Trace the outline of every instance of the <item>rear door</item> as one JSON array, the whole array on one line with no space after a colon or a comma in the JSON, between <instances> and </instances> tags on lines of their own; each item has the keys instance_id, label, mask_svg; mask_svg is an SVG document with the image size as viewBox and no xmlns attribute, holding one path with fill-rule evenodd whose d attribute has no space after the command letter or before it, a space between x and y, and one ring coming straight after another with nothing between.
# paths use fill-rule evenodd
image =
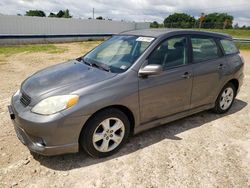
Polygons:
<instances>
[{"instance_id":1,"label":"rear door","mask_svg":"<svg viewBox=\"0 0 250 188\"><path fill-rule=\"evenodd\" d=\"M218 43L216 39L212 37L206 36L194 35L190 37L192 49L193 74L193 85L191 101L191 106L192 108L208 104L213 103L216 96L220 87L221 83L223 83L223 76L226 66L226 62L225 58L222 54L222 52L218 45Z\"/></svg>"}]
</instances>

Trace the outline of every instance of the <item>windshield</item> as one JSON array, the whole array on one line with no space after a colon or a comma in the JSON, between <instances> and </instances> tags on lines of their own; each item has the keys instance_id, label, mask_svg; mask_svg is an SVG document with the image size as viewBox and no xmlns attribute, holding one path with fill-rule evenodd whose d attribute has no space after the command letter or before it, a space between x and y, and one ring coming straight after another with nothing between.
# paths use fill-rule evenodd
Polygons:
<instances>
[{"instance_id":1,"label":"windshield","mask_svg":"<svg viewBox=\"0 0 250 188\"><path fill-rule=\"evenodd\" d=\"M94 65L97 67L102 67L102 69L112 71L110 72L118 73L125 72L138 58L141 55L154 39L155 38L149 37L127 36L113 36L108 40L103 43L97 47L85 56L84 55L83 61L86 63L90 65Z\"/></svg>"}]
</instances>

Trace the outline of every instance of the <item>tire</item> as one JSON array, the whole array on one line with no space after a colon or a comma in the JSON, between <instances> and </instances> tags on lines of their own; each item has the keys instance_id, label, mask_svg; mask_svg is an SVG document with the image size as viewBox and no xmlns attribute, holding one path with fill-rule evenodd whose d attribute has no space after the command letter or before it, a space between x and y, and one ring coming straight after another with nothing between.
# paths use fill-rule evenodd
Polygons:
<instances>
[{"instance_id":1,"label":"tire","mask_svg":"<svg viewBox=\"0 0 250 188\"><path fill-rule=\"evenodd\" d=\"M215 107L213 109L214 112L218 114L226 113L231 107L234 101L236 94L236 90L235 86L231 83L227 83L223 88L217 98L217 99L215 103ZM224 103L224 107L223 105Z\"/></svg>"},{"instance_id":2,"label":"tire","mask_svg":"<svg viewBox=\"0 0 250 188\"><path fill-rule=\"evenodd\" d=\"M81 145L88 154L94 157L98 158L107 157L112 155L117 152L128 139L130 130L130 123L127 116L121 111L117 109L111 108L113 109L107 109L99 112L92 117L86 124L82 132L79 140Z\"/></svg>"}]
</instances>

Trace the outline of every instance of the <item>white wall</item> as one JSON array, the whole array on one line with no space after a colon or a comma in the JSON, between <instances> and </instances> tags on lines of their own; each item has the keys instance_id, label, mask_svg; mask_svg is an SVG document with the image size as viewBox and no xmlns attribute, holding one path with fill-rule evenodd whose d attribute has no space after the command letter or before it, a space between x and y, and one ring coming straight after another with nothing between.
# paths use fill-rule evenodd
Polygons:
<instances>
[{"instance_id":1,"label":"white wall","mask_svg":"<svg viewBox=\"0 0 250 188\"><path fill-rule=\"evenodd\" d=\"M118 33L123 31L146 28L150 28L148 23L125 22L102 20L95 20L77 19L55 18L39 17L17 16L12 16L0 15L0 35L48 35L82 34L97 34Z\"/></svg>"}]
</instances>

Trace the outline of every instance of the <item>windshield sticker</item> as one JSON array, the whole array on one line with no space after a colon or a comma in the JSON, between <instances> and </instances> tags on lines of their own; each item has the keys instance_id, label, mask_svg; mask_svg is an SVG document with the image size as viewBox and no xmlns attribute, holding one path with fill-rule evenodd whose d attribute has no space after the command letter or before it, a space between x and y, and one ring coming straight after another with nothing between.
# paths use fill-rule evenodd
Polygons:
<instances>
[{"instance_id":1,"label":"windshield sticker","mask_svg":"<svg viewBox=\"0 0 250 188\"><path fill-rule=\"evenodd\" d=\"M137 41L144 42L151 42L155 39L154 38L150 37L139 37L135 40Z\"/></svg>"},{"instance_id":2,"label":"windshield sticker","mask_svg":"<svg viewBox=\"0 0 250 188\"><path fill-rule=\"evenodd\" d=\"M126 69L128 67L125 65L123 65L119 68L122 69Z\"/></svg>"}]
</instances>

